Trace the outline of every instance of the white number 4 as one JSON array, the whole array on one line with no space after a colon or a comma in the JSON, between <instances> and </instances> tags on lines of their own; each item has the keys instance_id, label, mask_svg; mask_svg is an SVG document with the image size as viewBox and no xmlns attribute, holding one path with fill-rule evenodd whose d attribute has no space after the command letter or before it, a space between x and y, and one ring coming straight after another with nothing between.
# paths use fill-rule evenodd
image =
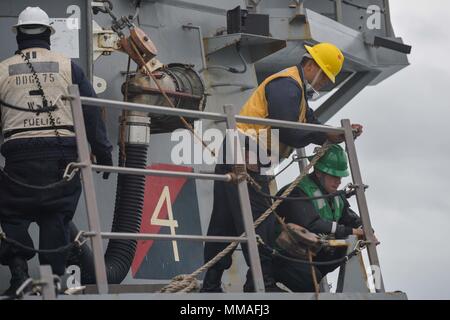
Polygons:
<instances>
[{"instance_id":1,"label":"white number 4","mask_svg":"<svg viewBox=\"0 0 450 320\"><path fill-rule=\"evenodd\" d=\"M170 227L170 235L176 235L175 230L178 226L178 221L173 219L173 214L170 196L169 187L165 186L163 190L153 213L151 217L151 224L154 225L161 226ZM159 214L163 206L164 202L166 203L168 214L168 219L160 219ZM173 249L174 257L175 261L180 261L177 243L175 240L172 240Z\"/></svg>"}]
</instances>

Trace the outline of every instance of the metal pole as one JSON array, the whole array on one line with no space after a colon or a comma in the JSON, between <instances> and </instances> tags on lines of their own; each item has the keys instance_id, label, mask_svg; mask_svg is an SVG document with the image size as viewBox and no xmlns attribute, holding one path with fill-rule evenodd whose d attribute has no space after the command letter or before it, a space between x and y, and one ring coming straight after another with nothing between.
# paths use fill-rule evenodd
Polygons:
<instances>
[{"instance_id":1,"label":"metal pole","mask_svg":"<svg viewBox=\"0 0 450 320\"><path fill-rule=\"evenodd\" d=\"M343 15L342 4L342 0L336 0L335 2L336 20L337 22L342 23L343 23Z\"/></svg>"},{"instance_id":2,"label":"metal pole","mask_svg":"<svg viewBox=\"0 0 450 320\"><path fill-rule=\"evenodd\" d=\"M244 237L234 237L212 236L181 235L159 234L152 234L142 233L138 234L132 233L108 232L101 232L100 234L102 238L109 239L117 239L150 240L186 240L208 242L220 242L229 243L237 241L240 242L246 242L249 240ZM95 236L94 232L84 232L82 236L89 237Z\"/></svg>"},{"instance_id":3,"label":"metal pole","mask_svg":"<svg viewBox=\"0 0 450 320\"><path fill-rule=\"evenodd\" d=\"M214 180L228 182L232 180L231 175L227 174L222 175L220 174L196 173L194 172L180 172L164 170L143 169L124 167L105 166L99 165L91 165L92 170L115 173L121 173L133 175L143 175L156 176L175 177L179 177L191 179ZM85 164L79 164L78 167L83 167Z\"/></svg>"},{"instance_id":4,"label":"metal pole","mask_svg":"<svg viewBox=\"0 0 450 320\"><path fill-rule=\"evenodd\" d=\"M173 116L181 116L191 118L215 120L222 121L220 120L225 120L225 116L223 114L200 111L167 107L150 105L112 100L107 99L103 99L88 97L81 97L81 101L86 104L90 106L95 106L112 108L116 108L120 110L131 110L144 112L149 113L166 115Z\"/></svg>"},{"instance_id":5,"label":"metal pole","mask_svg":"<svg viewBox=\"0 0 450 320\"><path fill-rule=\"evenodd\" d=\"M47 265L41 265L39 271L40 269L40 280L43 282L42 289L43 300L54 300L56 299L56 295L53 274L51 266Z\"/></svg>"},{"instance_id":6,"label":"metal pole","mask_svg":"<svg viewBox=\"0 0 450 320\"><path fill-rule=\"evenodd\" d=\"M222 121L226 120L225 114L175 108L135 103L87 97L81 97L81 102L87 105L112 108L116 108L122 110L131 110L164 115L175 116L181 116L190 118L205 119L216 121ZM276 120L272 119L241 116L235 116L236 122L265 125L282 128L289 128L317 132L334 133L341 134L345 131L340 127L335 127L322 125L302 123L291 121ZM72 98L69 95L68 98Z\"/></svg>"},{"instance_id":7,"label":"metal pole","mask_svg":"<svg viewBox=\"0 0 450 320\"><path fill-rule=\"evenodd\" d=\"M304 123L295 122L291 121L277 120L265 118L261 118L242 116L236 116L235 118L237 122L244 123L257 124L264 125L268 125L274 127L285 128L289 128L302 130L306 130L315 132L334 133L340 134L345 133L343 129L339 127L333 127L324 125L320 125Z\"/></svg>"},{"instance_id":8,"label":"metal pole","mask_svg":"<svg viewBox=\"0 0 450 320\"><path fill-rule=\"evenodd\" d=\"M99 294L108 294L108 286L105 266L103 246L100 234L101 230L100 225L100 220L98 212L93 175L91 165L90 154L88 146L83 114L79 92L77 85L72 85L67 89L72 97L70 101L71 105L76 136L79 160L86 165L80 168L83 185L83 191L85 199L87 212L89 229L97 234L91 238L91 242L94 256L94 263L96 279Z\"/></svg>"},{"instance_id":9,"label":"metal pole","mask_svg":"<svg viewBox=\"0 0 450 320\"><path fill-rule=\"evenodd\" d=\"M306 156L306 153L305 148L300 148L296 150L297 157L298 156L303 158L299 160L298 162L300 173L302 173L307 165L307 160L302 157L304 157Z\"/></svg>"},{"instance_id":10,"label":"metal pole","mask_svg":"<svg viewBox=\"0 0 450 320\"><path fill-rule=\"evenodd\" d=\"M394 38L395 36L391 26L391 18L390 9L389 0L385 0L383 1L384 7L384 15L386 36L390 38Z\"/></svg>"},{"instance_id":11,"label":"metal pole","mask_svg":"<svg viewBox=\"0 0 450 320\"><path fill-rule=\"evenodd\" d=\"M207 69L207 64L205 54L203 38L201 26L195 26L191 24L187 24L182 26L183 29L187 29L189 30L194 29L198 31L199 42L200 46L200 54L202 63L202 67L199 71L200 73Z\"/></svg>"},{"instance_id":12,"label":"metal pole","mask_svg":"<svg viewBox=\"0 0 450 320\"><path fill-rule=\"evenodd\" d=\"M366 199L362 179L355 147L352 129L350 121L351 120L345 119L341 121L342 126L345 130L345 140L353 182L357 186L356 191L356 195L359 211L363 226L364 233L369 243L367 247L369 259L371 266L375 266L379 269L374 271L379 272L377 276L379 280L379 288L375 290L378 292L385 292L383 280L381 273L380 265L376 248L375 239L371 223Z\"/></svg>"},{"instance_id":13,"label":"metal pole","mask_svg":"<svg viewBox=\"0 0 450 320\"><path fill-rule=\"evenodd\" d=\"M237 188L238 186L239 199L246 235L248 239L248 249L253 280L254 284L255 292L265 292L263 277L255 230L253 222L253 218L248 189L246 180L238 182ZM242 153L239 139L236 139L236 145L233 144L233 141L228 141L227 152L231 152L231 159L245 159ZM233 113L233 105L224 105L224 111L227 117L227 129L232 130L236 130L236 120ZM236 156L234 153L236 146Z\"/></svg>"},{"instance_id":14,"label":"metal pole","mask_svg":"<svg viewBox=\"0 0 450 320\"><path fill-rule=\"evenodd\" d=\"M93 37L92 32L93 34L92 19L93 21L92 13L91 0L86 0L86 27L87 49L87 76L90 82L93 83ZM81 21L81 16L80 19Z\"/></svg>"}]
</instances>

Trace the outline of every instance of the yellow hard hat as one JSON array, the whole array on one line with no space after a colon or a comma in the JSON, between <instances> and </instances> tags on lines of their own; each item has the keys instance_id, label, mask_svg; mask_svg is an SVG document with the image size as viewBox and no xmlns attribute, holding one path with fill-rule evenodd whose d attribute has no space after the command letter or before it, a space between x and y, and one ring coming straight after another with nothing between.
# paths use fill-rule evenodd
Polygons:
<instances>
[{"instance_id":1,"label":"yellow hard hat","mask_svg":"<svg viewBox=\"0 0 450 320\"><path fill-rule=\"evenodd\" d=\"M334 45L330 43L320 43L312 47L307 45L304 46L313 59L328 77L332 83L335 83L335 79L341 70L344 62L344 56L339 48Z\"/></svg>"}]
</instances>

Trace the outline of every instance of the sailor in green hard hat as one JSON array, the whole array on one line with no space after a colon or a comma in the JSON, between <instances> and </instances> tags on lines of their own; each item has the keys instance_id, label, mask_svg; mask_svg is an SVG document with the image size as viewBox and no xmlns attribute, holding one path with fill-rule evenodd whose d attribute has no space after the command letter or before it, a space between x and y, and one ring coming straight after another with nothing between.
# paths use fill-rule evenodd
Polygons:
<instances>
[{"instance_id":1,"label":"sailor in green hard hat","mask_svg":"<svg viewBox=\"0 0 450 320\"><path fill-rule=\"evenodd\" d=\"M324 234L333 236L337 239L344 239L353 234L363 239L364 234L361 228L361 220L357 214L351 210L348 202L342 193L337 193L343 178L349 176L348 166L346 153L341 146L336 144L331 146L315 165L312 173L306 176L292 192L289 197L311 198L315 199L307 200L283 201L277 210L278 215L284 218L285 223L294 224L303 227L316 234ZM277 281L282 283L294 292L314 292L314 287L311 274L311 267L306 264L301 264L276 257L274 261L274 265ZM320 250L314 258L315 261L328 261L340 258L346 254L346 247L334 250ZM318 282L328 273L336 269L339 265L315 267ZM287 252L282 252L286 255L298 258ZM279 191L280 196L285 189L284 188ZM317 197L331 195L322 199Z\"/></svg>"}]
</instances>

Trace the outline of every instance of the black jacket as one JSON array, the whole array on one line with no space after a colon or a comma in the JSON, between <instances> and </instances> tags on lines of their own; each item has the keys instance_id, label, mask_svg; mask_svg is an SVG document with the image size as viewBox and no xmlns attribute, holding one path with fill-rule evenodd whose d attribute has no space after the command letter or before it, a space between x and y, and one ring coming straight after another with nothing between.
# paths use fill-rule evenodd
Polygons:
<instances>
[{"instance_id":1,"label":"black jacket","mask_svg":"<svg viewBox=\"0 0 450 320\"><path fill-rule=\"evenodd\" d=\"M332 222L322 219L310 200L304 201L292 201L286 200L278 207L277 212L280 216L285 218L285 223L293 223L304 227L310 231L317 234L330 234L332 229ZM361 218L351 209L347 200L343 197L344 203L344 207L342 216L338 223L335 234L337 239L343 239L352 234L352 229L357 228L361 226ZM296 187L289 196L292 197L308 197L300 188ZM314 174L309 174L310 178L321 188L323 194L326 194ZM280 196L287 187L287 186L278 191ZM332 197L331 199L324 199L327 201L333 201Z\"/></svg>"}]
</instances>

